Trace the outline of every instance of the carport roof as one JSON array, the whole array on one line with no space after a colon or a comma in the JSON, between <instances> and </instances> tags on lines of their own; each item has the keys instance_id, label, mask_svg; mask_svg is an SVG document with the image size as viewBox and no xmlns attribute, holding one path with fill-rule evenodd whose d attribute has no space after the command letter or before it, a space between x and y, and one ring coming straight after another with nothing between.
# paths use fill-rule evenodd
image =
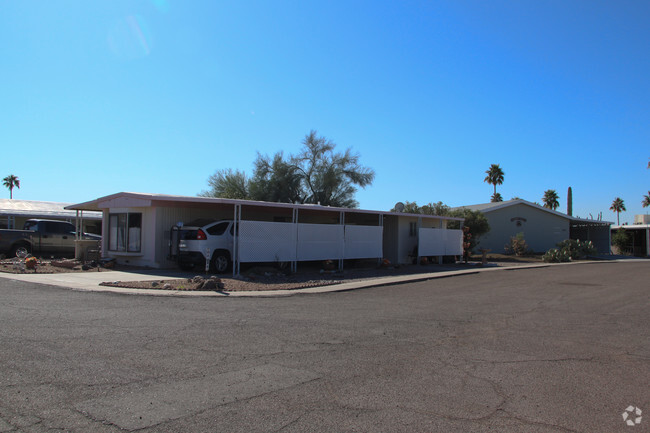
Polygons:
<instances>
[{"instance_id":1,"label":"carport roof","mask_svg":"<svg viewBox=\"0 0 650 433\"><path fill-rule=\"evenodd\" d=\"M209 205L213 204L253 206L275 208L285 208L305 210L315 210L350 213L360 213L386 215L409 216L436 219L459 221L463 221L464 218L402 213L385 211L378 211L353 208L342 208L309 204L299 204L232 199L191 196L184 196L148 193L120 192L90 201L64 207L69 210L100 211L110 207L110 202L117 199L130 199L141 202L143 206L169 206L180 207L191 204L202 204Z\"/></svg>"},{"instance_id":2,"label":"carport roof","mask_svg":"<svg viewBox=\"0 0 650 433\"><path fill-rule=\"evenodd\" d=\"M537 209L569 220L572 225L577 226L597 226L612 225L614 222L580 218L572 216L553 210L549 209L537 204L521 199L515 199L517 200L512 200L500 202L495 202L458 207L453 209L463 209L478 210L484 213L488 213L496 210L505 208L519 204L523 204Z\"/></svg>"},{"instance_id":3,"label":"carport roof","mask_svg":"<svg viewBox=\"0 0 650 433\"><path fill-rule=\"evenodd\" d=\"M67 203L40 201L34 201L10 199L0 199L0 214L17 217L44 218L75 218L76 214L75 210L68 207L72 205ZM84 219L102 219L101 213L95 212L84 213Z\"/></svg>"}]
</instances>

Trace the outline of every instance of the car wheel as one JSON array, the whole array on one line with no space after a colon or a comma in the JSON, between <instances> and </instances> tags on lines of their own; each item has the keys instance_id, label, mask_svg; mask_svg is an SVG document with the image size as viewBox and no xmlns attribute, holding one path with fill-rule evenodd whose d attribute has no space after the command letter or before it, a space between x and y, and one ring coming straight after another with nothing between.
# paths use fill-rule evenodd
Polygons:
<instances>
[{"instance_id":1,"label":"car wheel","mask_svg":"<svg viewBox=\"0 0 650 433\"><path fill-rule=\"evenodd\" d=\"M212 267L216 273L223 273L227 271L229 267L230 263L228 256L224 253L214 253L212 261Z\"/></svg>"},{"instance_id":2,"label":"car wheel","mask_svg":"<svg viewBox=\"0 0 650 433\"><path fill-rule=\"evenodd\" d=\"M10 253L10 256L13 257L25 258L26 257L30 254L29 245L20 244L13 247Z\"/></svg>"}]
</instances>

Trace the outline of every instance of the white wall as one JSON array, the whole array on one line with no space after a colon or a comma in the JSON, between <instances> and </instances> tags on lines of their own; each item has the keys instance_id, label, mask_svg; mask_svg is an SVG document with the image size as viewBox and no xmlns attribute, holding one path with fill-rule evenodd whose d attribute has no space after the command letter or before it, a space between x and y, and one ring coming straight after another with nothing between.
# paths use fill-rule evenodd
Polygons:
<instances>
[{"instance_id":1,"label":"white wall","mask_svg":"<svg viewBox=\"0 0 650 433\"><path fill-rule=\"evenodd\" d=\"M462 230L457 230L430 228L421 228L418 233L419 245L419 256L453 256L462 255Z\"/></svg>"},{"instance_id":2,"label":"white wall","mask_svg":"<svg viewBox=\"0 0 650 433\"><path fill-rule=\"evenodd\" d=\"M362 226L358 225L350 226L326 224L303 224L250 221L240 221L238 256L241 262L305 261L313 260L367 258L382 258L382 245L383 232L381 226Z\"/></svg>"}]
</instances>

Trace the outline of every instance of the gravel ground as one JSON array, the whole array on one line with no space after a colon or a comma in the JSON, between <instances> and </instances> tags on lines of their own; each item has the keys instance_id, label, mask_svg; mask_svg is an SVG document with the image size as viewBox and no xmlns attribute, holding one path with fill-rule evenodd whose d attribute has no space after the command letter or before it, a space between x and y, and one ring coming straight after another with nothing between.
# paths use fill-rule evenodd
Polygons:
<instances>
[{"instance_id":1,"label":"gravel ground","mask_svg":"<svg viewBox=\"0 0 650 433\"><path fill-rule=\"evenodd\" d=\"M408 265L396 267L382 268L372 266L360 267L348 267L342 272L335 271L325 272L313 266L301 266L296 274L286 274L273 267L254 266L243 270L240 277L221 276L212 278L216 285L208 286L208 290L231 292L236 291L258 291L289 290L337 284L344 282L390 276L449 271L449 270L470 269L480 265L477 256L467 264L462 263L439 265L434 264L422 265ZM0 260L0 272L11 273L36 273L41 274L71 272L101 272L111 270L100 267L83 268L81 263L73 260L39 260L35 270L24 270L24 259ZM196 290L207 290L203 286L210 276L193 276L189 278L140 281L105 281L102 285L122 288L195 291ZM492 255L488 257L490 266L503 266L522 265L542 262L539 257L521 257ZM115 270L126 270L121 265Z\"/></svg>"},{"instance_id":2,"label":"gravel ground","mask_svg":"<svg viewBox=\"0 0 650 433\"><path fill-rule=\"evenodd\" d=\"M107 271L112 269L107 269L100 267L91 267L88 269L84 269L82 263L78 261L69 259L42 260L38 260L35 269L25 269L25 260L23 259L13 258L15 259L4 259L0 261L0 272L9 273L25 273L48 274L60 273L79 272L87 272L90 270L97 272Z\"/></svg>"}]
</instances>

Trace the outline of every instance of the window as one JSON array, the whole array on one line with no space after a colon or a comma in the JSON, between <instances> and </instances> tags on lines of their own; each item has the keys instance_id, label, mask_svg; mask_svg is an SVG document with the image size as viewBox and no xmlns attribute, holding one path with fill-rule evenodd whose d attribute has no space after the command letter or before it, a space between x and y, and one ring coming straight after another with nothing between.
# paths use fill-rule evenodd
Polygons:
<instances>
[{"instance_id":1,"label":"window","mask_svg":"<svg viewBox=\"0 0 650 433\"><path fill-rule=\"evenodd\" d=\"M212 236L218 236L223 235L228 227L229 223L230 222L223 222L216 224L206 230Z\"/></svg>"},{"instance_id":2,"label":"window","mask_svg":"<svg viewBox=\"0 0 650 433\"><path fill-rule=\"evenodd\" d=\"M128 252L141 252L141 235L142 213L119 213L119 214L109 214L109 251Z\"/></svg>"},{"instance_id":3,"label":"window","mask_svg":"<svg viewBox=\"0 0 650 433\"><path fill-rule=\"evenodd\" d=\"M418 232L417 227L417 223L415 222L410 222L409 225L409 235L410 237L414 237L417 236Z\"/></svg>"}]
</instances>

